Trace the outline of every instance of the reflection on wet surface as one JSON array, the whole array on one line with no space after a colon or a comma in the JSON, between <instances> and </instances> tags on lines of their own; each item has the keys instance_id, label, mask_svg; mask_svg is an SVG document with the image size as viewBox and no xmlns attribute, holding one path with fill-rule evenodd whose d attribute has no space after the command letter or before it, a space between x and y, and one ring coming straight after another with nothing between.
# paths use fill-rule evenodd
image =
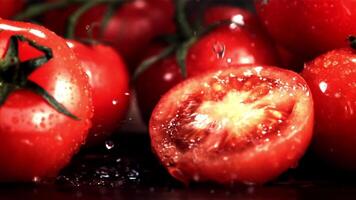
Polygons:
<instances>
[{"instance_id":1,"label":"reflection on wet surface","mask_svg":"<svg viewBox=\"0 0 356 200\"><path fill-rule=\"evenodd\" d=\"M164 168L160 166L158 162L151 152L148 135L130 134L125 135L121 134L96 149L89 149L85 150L73 160L71 165L63 171L54 183L24 184L0 184L0 199L69 199L144 199L205 199L274 199L303 199L307 198L322 199L346 199L356 197L356 185L353 181L354 176L340 174L324 167L310 155L306 156L296 169L291 170L275 181L263 186L221 186L208 183L186 186L182 185L169 176ZM106 148L109 143L110 148Z\"/></svg>"}]
</instances>

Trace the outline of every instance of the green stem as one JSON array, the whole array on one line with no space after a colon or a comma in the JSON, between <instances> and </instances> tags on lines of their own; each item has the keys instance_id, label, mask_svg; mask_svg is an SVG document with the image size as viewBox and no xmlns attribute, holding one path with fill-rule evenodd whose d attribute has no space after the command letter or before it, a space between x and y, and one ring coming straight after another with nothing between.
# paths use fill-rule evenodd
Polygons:
<instances>
[{"instance_id":1,"label":"green stem","mask_svg":"<svg viewBox=\"0 0 356 200\"><path fill-rule=\"evenodd\" d=\"M66 34L66 38L73 39L75 34L75 28L80 17L89 10L94 7L101 4L107 3L109 7L115 7L119 4L123 2L122 1L116 0L94 0L96 1L90 0L92 1L88 1L85 3L77 10L70 16L67 28Z\"/></svg>"},{"instance_id":2,"label":"green stem","mask_svg":"<svg viewBox=\"0 0 356 200\"><path fill-rule=\"evenodd\" d=\"M136 71L135 72L133 76L133 80L135 80L145 71L151 66L156 63L172 54L176 50L177 46L178 45L172 44L174 45L169 46L162 51L157 55L151 57L147 59L138 66Z\"/></svg>"},{"instance_id":3,"label":"green stem","mask_svg":"<svg viewBox=\"0 0 356 200\"><path fill-rule=\"evenodd\" d=\"M42 3L36 4L27 8L27 9L13 18L16 20L24 20L33 18L41 15L44 13L52 10L64 8L70 5L70 4L81 3L86 2L86 0L64 0L60 1L46 3Z\"/></svg>"},{"instance_id":4,"label":"green stem","mask_svg":"<svg viewBox=\"0 0 356 200\"><path fill-rule=\"evenodd\" d=\"M75 34L75 28L77 24L79 18L86 12L92 8L100 4L102 2L91 1L89 1L83 5L71 15L69 19L67 28L66 33L66 38L73 39Z\"/></svg>"},{"instance_id":5,"label":"green stem","mask_svg":"<svg viewBox=\"0 0 356 200\"><path fill-rule=\"evenodd\" d=\"M41 15L49 11L68 7L69 5L76 4L86 3L90 2L107 3L116 3L119 1L117 0L61 0L59 1L52 2L46 3L41 3L30 6L24 11L20 14L14 17L15 20L20 20L20 21L33 18Z\"/></svg>"},{"instance_id":6,"label":"green stem","mask_svg":"<svg viewBox=\"0 0 356 200\"><path fill-rule=\"evenodd\" d=\"M177 50L176 52L176 56L177 62L180 68L182 76L185 78L186 78L188 74L187 75L186 62L186 58L190 48L198 39L197 37L192 37L187 41L182 44Z\"/></svg>"},{"instance_id":7,"label":"green stem","mask_svg":"<svg viewBox=\"0 0 356 200\"><path fill-rule=\"evenodd\" d=\"M193 32L191 27L187 19L186 12L186 6L188 1L186 0L175 0L176 12L176 19L179 31L182 33L185 38L189 38L193 37Z\"/></svg>"}]
</instances>

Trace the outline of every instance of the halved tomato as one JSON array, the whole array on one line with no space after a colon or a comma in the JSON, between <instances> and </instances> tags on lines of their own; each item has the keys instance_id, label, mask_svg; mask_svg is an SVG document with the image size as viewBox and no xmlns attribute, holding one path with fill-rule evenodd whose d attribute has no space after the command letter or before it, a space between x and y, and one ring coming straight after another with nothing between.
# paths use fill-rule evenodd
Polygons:
<instances>
[{"instance_id":1,"label":"halved tomato","mask_svg":"<svg viewBox=\"0 0 356 200\"><path fill-rule=\"evenodd\" d=\"M288 169L295 166L306 150L312 137L313 119L314 114L312 97L309 89L304 79L294 72L274 67L250 66L232 68L211 72L189 79L177 85L161 98L151 117L149 128L153 150L172 176L185 183L192 181L213 181L224 184L237 183L262 183L272 180Z\"/></svg>"}]
</instances>

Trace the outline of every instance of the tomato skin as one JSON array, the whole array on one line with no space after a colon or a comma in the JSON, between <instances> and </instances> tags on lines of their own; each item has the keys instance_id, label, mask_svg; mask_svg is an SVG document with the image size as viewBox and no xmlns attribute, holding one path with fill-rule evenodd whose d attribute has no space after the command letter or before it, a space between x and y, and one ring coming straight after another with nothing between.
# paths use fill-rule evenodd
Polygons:
<instances>
[{"instance_id":1,"label":"tomato skin","mask_svg":"<svg viewBox=\"0 0 356 200\"><path fill-rule=\"evenodd\" d=\"M149 126L152 148L162 163L168 170L172 176L185 183L193 181L212 181L224 184L238 183L255 184L264 183L273 179L289 168L294 166L305 152L310 142L312 136L313 122L313 102L311 94L305 81L296 73L278 68L271 67L251 66L246 67L230 68L211 72L191 78L177 85L164 95L155 108L151 117ZM212 132L205 138L200 138L200 140L186 140L187 143L193 141L197 144L188 147L184 152L177 145L170 137L175 137L174 134L181 134L181 129L195 122L182 120L177 123L172 119L179 118L185 115L184 111L188 112L186 116L195 116L195 111L188 111L191 109L185 106L181 112L177 110L186 100L189 105L193 105L196 103L190 101L195 95L206 94L213 88L214 83L231 84L228 82L224 82L224 77L232 76L241 77L247 77L247 74L263 78L274 80L279 80L285 84L284 86L289 88L294 99L295 103L283 129L278 137L273 137L265 142L257 143L243 150L226 152L225 146L215 148L215 146L221 137L219 132ZM194 136L209 132L211 130L205 129L201 130L195 129L188 129L192 131L186 133ZM232 134L234 130L226 128L228 138ZM208 100L203 98L198 104L201 105ZM207 83L211 87L206 87Z\"/></svg>"},{"instance_id":2,"label":"tomato skin","mask_svg":"<svg viewBox=\"0 0 356 200\"><path fill-rule=\"evenodd\" d=\"M93 8L87 12L79 19L75 33L77 37L86 38L91 38L87 28L91 29L93 38L100 41L111 44L116 50L118 50L128 63L135 63L138 55L141 55L142 49L146 47L152 39L160 35L170 33L174 31L173 17L174 11L172 0L134 0L134 1L121 5L109 21L101 37L99 24L102 24L102 19L107 10L107 6L101 5ZM55 11L47 14L44 18L44 24L56 32L60 34L64 33L66 21L76 8L74 7L69 7L63 15L63 11Z\"/></svg>"},{"instance_id":3,"label":"tomato skin","mask_svg":"<svg viewBox=\"0 0 356 200\"><path fill-rule=\"evenodd\" d=\"M356 94L355 89L356 71L355 64L356 56L354 50L345 48L331 51L318 57L314 60L308 63L302 73L302 75L308 83L314 96L316 116L315 123L315 135L314 148L320 157L331 164L340 168L350 170L356 170L356 158L354 157L356 141L356 133L354 127L356 120L356 115L354 112L356 105Z\"/></svg>"},{"instance_id":4,"label":"tomato skin","mask_svg":"<svg viewBox=\"0 0 356 200\"><path fill-rule=\"evenodd\" d=\"M0 108L0 136L2 143L0 150L0 181L29 181L41 179L52 178L69 162L73 154L77 152L86 139L88 131L91 125L90 120L92 116L92 106L90 88L87 76L86 76L73 52L69 49L64 40L60 38L53 33L44 28L34 24L17 22L4 20L0 20L0 57L2 58L7 49L9 37L15 34L20 34L40 44L51 48L53 52L53 58L35 71L30 75L29 79L40 85L80 120L75 120L60 113L50 106L43 98L32 92L25 90L19 90L12 93ZM24 43L20 43L19 48L20 60L26 60L41 55L37 50Z\"/></svg>"},{"instance_id":5,"label":"tomato skin","mask_svg":"<svg viewBox=\"0 0 356 200\"><path fill-rule=\"evenodd\" d=\"M87 141L89 145L92 144L97 144L104 141L107 137L117 129L120 124L120 122L126 115L128 109L129 99L129 76L124 62L120 55L113 49L111 47L99 44L87 45L68 39L67 43L74 52L81 63L82 67L88 76L90 84L92 90L94 114L92 121L92 127Z\"/></svg>"},{"instance_id":6,"label":"tomato skin","mask_svg":"<svg viewBox=\"0 0 356 200\"><path fill-rule=\"evenodd\" d=\"M247 21L244 22L245 26L239 27L232 25L224 25L203 36L189 49L186 61L188 77L191 77L213 69L219 69L242 64L266 64L273 65L278 63L277 53L273 45L267 35L253 23L257 23L249 12L244 10L232 7L212 7L205 12L207 13L206 19L207 23L211 23L222 20L227 18L216 17L225 10L235 13L243 13ZM162 95L183 79L174 55L173 55L157 63L152 66L140 76L135 86L137 93L137 99L144 121L148 122L150 116L154 107ZM146 59L153 55L158 54L159 49L163 49L163 44L153 44L144 58ZM172 78L166 80L167 76Z\"/></svg>"},{"instance_id":7,"label":"tomato skin","mask_svg":"<svg viewBox=\"0 0 356 200\"><path fill-rule=\"evenodd\" d=\"M289 50L301 55L305 58L309 59L333 49L348 46L347 40L346 40L349 35L356 34L356 26L350 26L356 19L356 13L351 11L356 10L356 2L352 0L301 0L293 1L293 5L287 0L270 0L266 3L262 0L258 0L256 3L256 9L262 21L266 26L268 30L275 40L289 49Z\"/></svg>"},{"instance_id":8,"label":"tomato skin","mask_svg":"<svg viewBox=\"0 0 356 200\"><path fill-rule=\"evenodd\" d=\"M194 76L213 68L226 68L232 66L247 64L258 64L273 65L278 63L276 53L272 44L267 41L265 37L260 37L253 32L249 32L232 25L233 26L223 26L211 32L203 37L190 48L186 61L188 76Z\"/></svg>"},{"instance_id":9,"label":"tomato skin","mask_svg":"<svg viewBox=\"0 0 356 200\"><path fill-rule=\"evenodd\" d=\"M263 64L278 64L278 66L296 71L300 71L303 67L303 59L299 56L272 42L273 40L263 25L259 20L257 16L243 9L237 7L229 6L218 6L209 7L205 13L204 20L206 25L223 20L229 19L236 22L245 29L253 33L254 37L258 38L257 40L259 45L269 47L265 49L269 49L274 53L267 53L262 50L266 48L257 48L256 55L260 55L256 59ZM257 53L258 49L261 53ZM278 48L274 48L275 45ZM266 62L262 63L261 61Z\"/></svg>"},{"instance_id":10,"label":"tomato skin","mask_svg":"<svg viewBox=\"0 0 356 200\"><path fill-rule=\"evenodd\" d=\"M149 120L154 107L164 93L165 93L171 88L180 82L184 79L177 64L176 58L173 56L171 56L158 62L149 68L141 75L137 79L135 83L135 89L137 98L137 102L139 107L142 118L147 124ZM152 45L147 52L147 58L151 56L155 55L164 49L165 45L156 43Z\"/></svg>"},{"instance_id":11,"label":"tomato skin","mask_svg":"<svg viewBox=\"0 0 356 200\"><path fill-rule=\"evenodd\" d=\"M25 3L23 0L0 0L0 6L1 4L0 11L0 18L2 18L7 19L12 17L20 11L24 7Z\"/></svg>"}]
</instances>

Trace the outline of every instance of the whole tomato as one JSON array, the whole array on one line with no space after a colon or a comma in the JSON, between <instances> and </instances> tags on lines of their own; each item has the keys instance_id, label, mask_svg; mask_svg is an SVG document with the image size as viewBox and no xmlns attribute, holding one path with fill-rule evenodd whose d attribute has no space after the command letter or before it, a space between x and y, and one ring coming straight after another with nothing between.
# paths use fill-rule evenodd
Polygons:
<instances>
[{"instance_id":1,"label":"whole tomato","mask_svg":"<svg viewBox=\"0 0 356 200\"><path fill-rule=\"evenodd\" d=\"M92 108L90 88L87 76L81 68L80 63L64 41L49 30L37 25L4 20L0 20L0 78L1 103L0 108L0 136L1 140L0 153L0 181L27 181L52 178L70 161L73 155L85 141L91 124ZM48 102L57 102L62 109L57 108ZM68 111L65 115L64 109Z\"/></svg>"},{"instance_id":2,"label":"whole tomato","mask_svg":"<svg viewBox=\"0 0 356 200\"><path fill-rule=\"evenodd\" d=\"M256 0L256 10L265 26L276 41L286 47L291 51L295 52L308 59L312 58L320 54L333 49L341 47L347 47L347 37L352 34L356 34L356 26L352 26L356 18L356 1L352 0L296 0L292 2L289 0Z\"/></svg>"},{"instance_id":3,"label":"whole tomato","mask_svg":"<svg viewBox=\"0 0 356 200\"><path fill-rule=\"evenodd\" d=\"M154 110L150 120L149 126L152 148L162 163L173 177L185 183L192 182L210 181L227 184L235 183L258 184L272 180L291 167L295 166L306 150L311 140L313 125L313 102L309 88L303 78L294 72L278 68L252 65L254 66L226 68L190 78L180 83L167 92L160 100Z\"/></svg>"},{"instance_id":4,"label":"whole tomato","mask_svg":"<svg viewBox=\"0 0 356 200\"><path fill-rule=\"evenodd\" d=\"M273 65L278 63L276 50L272 42L265 33L254 25L255 21L253 20L244 21L244 17L232 20L234 23L223 25L197 39L197 40L188 50L185 62L186 62L187 73L188 77L191 77L213 69L217 69L226 68L232 66L236 67L242 64L261 64ZM137 99L144 121L148 122L149 117L154 107L162 95L183 79L174 54L154 64L142 74L141 74L136 83ZM207 24L226 19L216 17L214 8L210 8L205 12L207 13L206 20ZM154 44L148 52L144 59L146 59L159 52L159 49L163 49L163 44ZM225 8L221 11L219 6L219 13L223 13L224 10L235 9L244 15L248 20L251 15L248 11L232 7ZM212 17L208 17L211 12Z\"/></svg>"},{"instance_id":5,"label":"whole tomato","mask_svg":"<svg viewBox=\"0 0 356 200\"><path fill-rule=\"evenodd\" d=\"M354 155L356 143L356 132L354 126L356 123L356 89L356 57L355 50L349 48L345 48L331 51L320 56L308 63L302 73L310 88L314 97L316 118L315 121L315 138L314 145L316 152L320 157L334 166L350 170L356 170L356 159Z\"/></svg>"},{"instance_id":6,"label":"whole tomato","mask_svg":"<svg viewBox=\"0 0 356 200\"><path fill-rule=\"evenodd\" d=\"M271 46L275 45L278 53L279 64L278 66L289 69L297 71L301 70L303 66L303 59L299 56L294 53L292 53L284 48L276 44L272 43L273 39L269 35L265 29L263 25L259 20L257 16L243 9L237 7L220 5L216 6L212 6L205 12L204 21L207 25L216 22L223 20L227 20L228 19L237 23L238 24L243 25L244 28L258 35L258 38L264 38L264 40L269 42Z\"/></svg>"},{"instance_id":7,"label":"whole tomato","mask_svg":"<svg viewBox=\"0 0 356 200\"><path fill-rule=\"evenodd\" d=\"M0 18L4 18L7 19L12 17L16 14L23 8L25 4L24 0L0 0Z\"/></svg>"},{"instance_id":8,"label":"whole tomato","mask_svg":"<svg viewBox=\"0 0 356 200\"><path fill-rule=\"evenodd\" d=\"M88 145L97 144L104 141L110 134L114 132L120 124L120 122L125 116L128 109L129 99L129 76L124 62L119 54L113 48L100 44L90 44L86 45L72 40L67 41L68 46L72 49L81 63L82 67L88 76L90 84L92 90L94 114L92 121L92 127L88 139Z\"/></svg>"},{"instance_id":9,"label":"whole tomato","mask_svg":"<svg viewBox=\"0 0 356 200\"><path fill-rule=\"evenodd\" d=\"M174 30L173 18L174 10L172 0L134 0L123 4L117 8L109 20L101 33L101 26L103 23L103 17L108 11L108 5L100 5L93 8L84 13L78 20L75 30L75 36L82 38L91 38L111 44L116 50L118 50L128 63L135 63L138 55L141 55L142 49L146 47L153 38L160 35L173 32ZM67 21L71 15L78 8L74 5L64 10L57 10L47 13L43 19L43 23L52 30L59 34L63 35L66 28Z\"/></svg>"}]
</instances>

